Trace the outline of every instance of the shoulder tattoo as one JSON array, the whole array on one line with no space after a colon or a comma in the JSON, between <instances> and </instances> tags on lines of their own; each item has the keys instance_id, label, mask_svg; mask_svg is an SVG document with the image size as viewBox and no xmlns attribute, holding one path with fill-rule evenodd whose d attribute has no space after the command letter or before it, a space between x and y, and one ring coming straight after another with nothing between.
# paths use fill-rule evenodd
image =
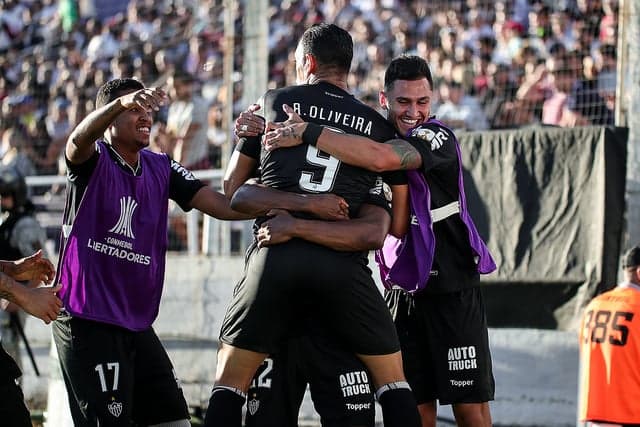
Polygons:
<instances>
[{"instance_id":1,"label":"shoulder tattoo","mask_svg":"<svg viewBox=\"0 0 640 427\"><path fill-rule=\"evenodd\" d=\"M419 168L422 162L422 159L418 151L410 144L406 141L401 139L395 139L388 142L398 157L400 161L401 170L406 170Z\"/></svg>"}]
</instances>

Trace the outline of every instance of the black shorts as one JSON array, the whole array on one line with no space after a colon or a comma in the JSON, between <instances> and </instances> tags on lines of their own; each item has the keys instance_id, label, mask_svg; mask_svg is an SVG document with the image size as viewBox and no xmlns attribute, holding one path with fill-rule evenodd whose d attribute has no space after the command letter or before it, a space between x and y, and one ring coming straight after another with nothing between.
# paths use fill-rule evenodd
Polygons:
<instances>
[{"instance_id":1,"label":"black shorts","mask_svg":"<svg viewBox=\"0 0 640 427\"><path fill-rule=\"evenodd\" d=\"M187 404L169 358L152 328L139 332L130 331L117 326L71 317L65 314L53 322L53 334L58 353L75 426L130 426L132 422L143 425L155 424L189 418Z\"/></svg>"},{"instance_id":2,"label":"black shorts","mask_svg":"<svg viewBox=\"0 0 640 427\"><path fill-rule=\"evenodd\" d=\"M30 414L24 402L24 396L22 390L15 380L5 381L0 382L0 420L2 420L1 424L3 425L15 427L31 427L32 425Z\"/></svg>"},{"instance_id":3,"label":"black shorts","mask_svg":"<svg viewBox=\"0 0 640 427\"><path fill-rule=\"evenodd\" d=\"M292 325L297 325L301 316L310 314L339 340L353 353L368 355L383 355L399 351L399 343L392 319L384 301L372 278L367 258L359 253L335 251L297 238L286 243L260 249L252 248L248 258L244 276L235 288L233 297L224 319L220 337L222 342L241 348L262 353L275 353L292 335Z\"/></svg>"},{"instance_id":4,"label":"black shorts","mask_svg":"<svg viewBox=\"0 0 640 427\"><path fill-rule=\"evenodd\" d=\"M485 309L480 289L476 287L446 294L420 294L413 297L400 290L388 291L385 296L394 318L401 344L405 374L419 404L437 400L442 404L487 402L494 399L495 384L493 374Z\"/></svg>"},{"instance_id":5,"label":"black shorts","mask_svg":"<svg viewBox=\"0 0 640 427\"><path fill-rule=\"evenodd\" d=\"M17 380L21 375L21 371L13 358L4 349L0 340L0 424L3 425L19 427L31 427L31 421L30 414L24 402L24 396L22 390L18 384Z\"/></svg>"},{"instance_id":6,"label":"black shorts","mask_svg":"<svg viewBox=\"0 0 640 427\"><path fill-rule=\"evenodd\" d=\"M322 427L375 426L375 405L372 385L365 367L355 355L342 349L334 343L322 336L292 338L283 350L267 358L254 377L248 393L245 423L246 427L297 427L299 411L308 383L316 412L320 415Z\"/></svg>"}]
</instances>

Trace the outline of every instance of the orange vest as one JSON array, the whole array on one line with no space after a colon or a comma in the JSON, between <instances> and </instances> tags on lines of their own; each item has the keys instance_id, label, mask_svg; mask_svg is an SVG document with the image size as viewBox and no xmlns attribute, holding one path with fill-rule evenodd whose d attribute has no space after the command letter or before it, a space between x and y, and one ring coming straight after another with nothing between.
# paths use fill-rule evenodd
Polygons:
<instances>
[{"instance_id":1,"label":"orange vest","mask_svg":"<svg viewBox=\"0 0 640 427\"><path fill-rule=\"evenodd\" d=\"M623 284L594 298L587 307L583 315L580 331L580 371L579 416L581 421L603 421L615 423L640 423L640 286L629 284Z\"/></svg>"}]
</instances>

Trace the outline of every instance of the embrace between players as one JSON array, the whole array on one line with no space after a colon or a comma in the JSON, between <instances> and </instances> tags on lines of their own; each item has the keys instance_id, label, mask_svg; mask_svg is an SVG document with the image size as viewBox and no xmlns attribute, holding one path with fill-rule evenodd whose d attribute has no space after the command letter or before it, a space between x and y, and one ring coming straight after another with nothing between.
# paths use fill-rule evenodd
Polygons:
<instances>
[{"instance_id":1,"label":"embrace between players","mask_svg":"<svg viewBox=\"0 0 640 427\"><path fill-rule=\"evenodd\" d=\"M494 384L479 276L496 268L466 209L459 145L453 132L429 115L433 81L425 60L414 56L398 56L388 67L379 101L388 114L387 120L348 93L347 82L353 47L350 34L335 25L321 24L307 29L296 48L297 85L267 92L261 99L261 110L244 112L238 120L238 143L225 176L224 196L202 183L175 161L147 150L153 112L165 102L164 92L125 78L111 81L100 88L95 110L78 125L69 138L65 152L69 173L62 246L57 276L64 312L54 323L54 334L75 425L124 425L189 426L187 405L166 353L151 325L157 316L164 275L168 199L176 201L185 211L194 208L220 219L256 219L256 240L247 253L244 275L235 288L221 329L215 382L205 418L205 426L241 426L243 405L247 403L248 426L296 426L298 411L307 383L324 426L372 426L375 417L373 395L381 405L385 426L435 426L436 402L452 405L459 426L491 426L488 402L494 398ZM383 297L375 286L367 261L368 250L376 250L388 290ZM392 188L392 206L386 201L383 180ZM265 122L272 124L262 139Z\"/></svg>"}]
</instances>

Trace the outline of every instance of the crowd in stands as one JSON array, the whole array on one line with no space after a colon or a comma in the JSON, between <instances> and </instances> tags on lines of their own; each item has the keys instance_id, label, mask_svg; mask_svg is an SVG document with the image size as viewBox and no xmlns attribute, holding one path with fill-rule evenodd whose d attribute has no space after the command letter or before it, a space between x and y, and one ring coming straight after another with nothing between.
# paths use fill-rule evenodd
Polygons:
<instances>
[{"instance_id":1,"label":"crowd in stands","mask_svg":"<svg viewBox=\"0 0 640 427\"><path fill-rule=\"evenodd\" d=\"M350 87L356 96L376 107L385 67L394 56L408 51L428 59L434 75L433 114L459 131L513 128L534 124L565 126L614 124L618 0L412 0L271 0L269 10L269 87L295 83L293 54L296 41L307 26L320 21L334 22L351 32L355 43ZM69 132L92 107L98 86L111 78L134 76L149 86L166 86L173 74L190 75L196 95L208 106L206 139L210 152L207 166L220 166L219 146L228 140L222 129L222 109L227 94L223 82L223 57L226 46L223 28L224 11L222 0L140 0L101 2L85 0L0 0L0 162L17 166L24 175L59 173L63 145ZM235 54L234 113L240 112L243 57L242 30L245 2L237 0ZM157 116L154 140L156 149L175 150L175 135L166 131L168 108ZM113 10L106 12L95 5L108 2Z\"/></svg>"}]
</instances>

